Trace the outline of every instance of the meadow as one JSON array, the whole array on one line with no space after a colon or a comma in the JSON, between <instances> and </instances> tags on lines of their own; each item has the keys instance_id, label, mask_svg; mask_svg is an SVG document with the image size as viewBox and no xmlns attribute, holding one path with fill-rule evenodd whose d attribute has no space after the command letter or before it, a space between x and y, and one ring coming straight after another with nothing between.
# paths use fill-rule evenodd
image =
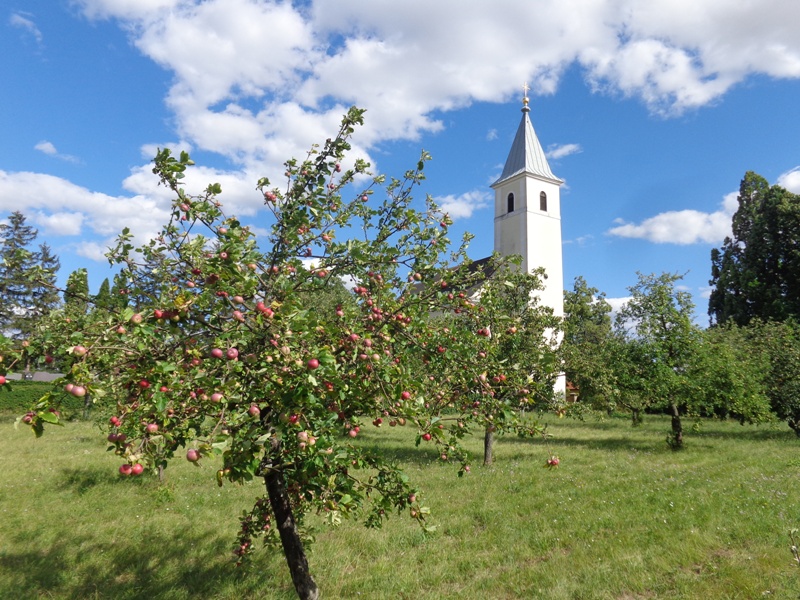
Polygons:
<instances>
[{"instance_id":1,"label":"meadow","mask_svg":"<svg viewBox=\"0 0 800 600\"><path fill-rule=\"evenodd\" d=\"M635 430L624 417L579 421L547 417L553 437L548 442L502 437L495 443L496 463L489 468L480 466L481 436L467 441L476 458L470 475L459 480L454 466L441 463L431 446L414 447L412 429L397 427L379 436L365 428L362 442L395 455L421 489L437 531L426 534L406 517L393 515L382 530L367 530L356 521L331 529L315 516L310 520L316 540L310 551L311 569L325 598L487 599L743 599L800 597L800 568L792 559L788 530L800 526L800 440L783 424L744 426L731 422L703 420L686 438L686 450L671 452L665 442L668 419L651 415ZM62 428L50 428L40 440L5 416L0 421L0 598L292 599L296 597L281 553L258 550L250 567L234 568L232 551L240 515L264 489L259 484L215 486L215 461L206 459L197 467L179 459L169 466L165 485L150 477L122 479L117 473L119 459L109 452L97 425L72 421ZM542 468L551 451L562 459L558 469Z\"/></svg>"}]
</instances>

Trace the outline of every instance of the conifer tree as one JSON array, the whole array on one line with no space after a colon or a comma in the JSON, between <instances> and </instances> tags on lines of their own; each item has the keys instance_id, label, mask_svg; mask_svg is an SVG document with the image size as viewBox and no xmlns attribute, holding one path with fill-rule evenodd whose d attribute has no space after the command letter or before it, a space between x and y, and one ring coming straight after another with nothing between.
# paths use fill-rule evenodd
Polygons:
<instances>
[{"instance_id":1,"label":"conifer tree","mask_svg":"<svg viewBox=\"0 0 800 600\"><path fill-rule=\"evenodd\" d=\"M32 329L31 318L39 317L53 307L57 301L51 287L55 280L55 275L60 265L58 259L44 243L37 252L30 249L38 234L37 230L26 223L26 217L20 212L16 211L9 215L7 223L0 224L0 330L16 336Z\"/></svg>"}]
</instances>

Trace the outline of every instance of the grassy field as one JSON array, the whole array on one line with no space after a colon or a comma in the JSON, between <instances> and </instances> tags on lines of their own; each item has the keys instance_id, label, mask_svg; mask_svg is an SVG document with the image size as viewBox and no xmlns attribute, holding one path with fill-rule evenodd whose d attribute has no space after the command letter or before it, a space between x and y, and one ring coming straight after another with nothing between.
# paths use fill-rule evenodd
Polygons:
<instances>
[{"instance_id":1,"label":"grassy field","mask_svg":"<svg viewBox=\"0 0 800 600\"><path fill-rule=\"evenodd\" d=\"M381 531L370 531L353 522L333 530L319 523L310 556L311 567L325 598L478 599L740 599L800 597L800 569L792 561L787 530L800 526L800 441L783 425L753 427L706 420L698 432L687 435L685 451L675 453L666 448L667 419L649 416L643 426L633 430L625 419L581 422L553 419L551 449L562 458L558 470L542 469L548 451L541 442L502 438L496 443L496 465L486 469L475 463L471 476L458 480L454 468L437 464L431 448L414 448L411 429L392 429L380 441L383 449L396 455L423 490L438 531L426 536L407 519L394 517ZM215 487L215 465L208 461L198 468L179 460L168 469L166 487L149 478L121 480L115 473L119 460L109 453L96 426L77 422L51 430L38 441L26 430L15 431L8 417L0 425L0 598L45 598L274 599L295 597L282 555L260 552L248 571L234 569L231 552L240 514L261 491L259 485ZM377 443L377 436L365 432L365 444ZM470 442L478 455L481 439Z\"/></svg>"}]
</instances>

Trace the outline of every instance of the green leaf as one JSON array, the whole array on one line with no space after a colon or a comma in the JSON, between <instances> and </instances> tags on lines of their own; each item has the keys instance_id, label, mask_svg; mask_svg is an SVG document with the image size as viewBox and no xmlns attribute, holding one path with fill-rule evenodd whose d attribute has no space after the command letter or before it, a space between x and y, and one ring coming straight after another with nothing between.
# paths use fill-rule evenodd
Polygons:
<instances>
[{"instance_id":1,"label":"green leaf","mask_svg":"<svg viewBox=\"0 0 800 600\"><path fill-rule=\"evenodd\" d=\"M59 424L59 420L57 415L49 411L42 411L38 413L39 419L48 423L55 424Z\"/></svg>"}]
</instances>

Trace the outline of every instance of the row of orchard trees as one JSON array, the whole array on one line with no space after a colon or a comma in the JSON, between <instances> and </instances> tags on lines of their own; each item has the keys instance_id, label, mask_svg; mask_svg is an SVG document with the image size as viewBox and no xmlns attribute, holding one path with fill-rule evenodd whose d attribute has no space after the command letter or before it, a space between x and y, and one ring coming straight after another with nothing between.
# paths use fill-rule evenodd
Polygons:
<instances>
[{"instance_id":1,"label":"row of orchard trees","mask_svg":"<svg viewBox=\"0 0 800 600\"><path fill-rule=\"evenodd\" d=\"M90 395L106 413L108 438L121 461L120 473L162 472L172 458L218 464L217 483L263 479L265 493L242 520L236 555L247 556L257 538L281 544L299 597L317 598L317 586L309 572L301 535L303 517L312 509L324 512L332 524L360 513L368 526L378 526L391 512L403 512L428 528L421 494L393 461L354 442L363 427L413 426L417 444L431 444L440 460L454 463L464 475L471 467L459 441L471 430L485 431L488 448L494 432L541 433L541 427L522 417L520 409L549 402L560 367L557 324L549 310L529 301L540 284L539 274L522 274L495 263L492 278L471 269L464 243L451 253L447 219L429 199L421 212L414 208L410 191L421 179L426 156L400 180L377 179L349 200L342 195L365 176L368 165L358 160L350 170L342 167L353 129L362 123L362 111L353 108L344 119L338 135L312 150L306 160L286 163L287 184L281 190L263 179L256 185L275 220L265 249L260 249L251 230L223 212L217 183L192 196L180 184L192 161L184 152L177 158L165 149L156 156L154 172L175 195L172 217L157 238L137 251L125 231L109 256L121 269L118 281L124 284L107 308L57 313L1 367L25 360L61 360L66 374L59 387L20 420L40 435L48 424L59 424L59 403L65 394ZM480 302L472 299L480 285Z\"/></svg>"},{"instance_id":2,"label":"row of orchard trees","mask_svg":"<svg viewBox=\"0 0 800 600\"><path fill-rule=\"evenodd\" d=\"M677 286L681 276L673 274L649 275L640 274L637 283L629 289L631 296L612 321L611 307L602 295L580 278L576 279L573 290L565 292L564 351L567 376L580 390L581 406L604 410L622 409L630 413L635 426L646 411L662 411L672 416L672 429L666 441L676 449L683 445L682 416L710 416L735 418L744 423L758 423L777 418L784 420L800 436L800 330L793 321L751 321L749 325L739 326L733 323L702 329L693 322L694 305L689 294Z\"/></svg>"}]
</instances>

